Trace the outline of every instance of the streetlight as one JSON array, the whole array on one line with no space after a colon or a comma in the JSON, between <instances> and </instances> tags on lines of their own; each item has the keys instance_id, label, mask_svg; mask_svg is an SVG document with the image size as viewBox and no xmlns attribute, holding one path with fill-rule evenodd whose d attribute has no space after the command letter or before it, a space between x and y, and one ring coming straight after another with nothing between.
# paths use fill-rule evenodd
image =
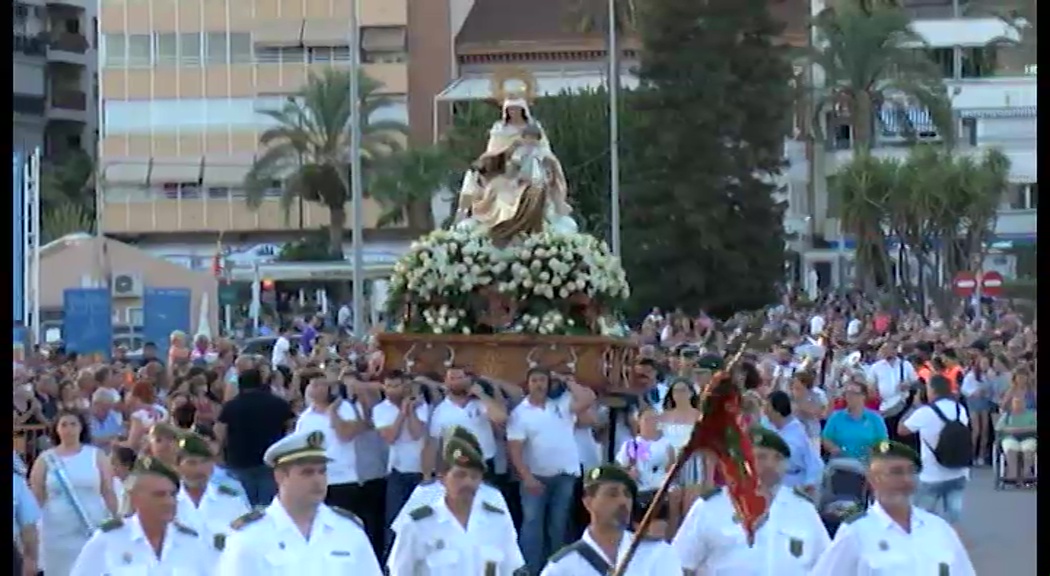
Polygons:
<instances>
[{"instance_id":1,"label":"streetlight","mask_svg":"<svg viewBox=\"0 0 1050 576\"><path fill-rule=\"evenodd\" d=\"M617 257L621 257L620 218L620 196L618 134L618 101L620 84L617 30L616 0L608 0L608 23L609 77L608 81L609 99L609 135L610 157L610 221L611 227L610 236L613 255Z\"/></svg>"},{"instance_id":2,"label":"streetlight","mask_svg":"<svg viewBox=\"0 0 1050 576\"><path fill-rule=\"evenodd\" d=\"M352 220L352 305L354 334L360 338L365 336L364 300L363 217L363 195L361 151L362 125L360 98L361 43L359 26L360 0L353 0L351 14L351 43L350 48L351 68L349 89L350 109L350 181Z\"/></svg>"}]
</instances>

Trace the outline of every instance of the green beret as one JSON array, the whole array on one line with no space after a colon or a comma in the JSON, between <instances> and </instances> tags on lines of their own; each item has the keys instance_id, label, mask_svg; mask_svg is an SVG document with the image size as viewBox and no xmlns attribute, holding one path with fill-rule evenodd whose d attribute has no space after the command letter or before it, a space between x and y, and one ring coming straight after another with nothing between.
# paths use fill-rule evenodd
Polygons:
<instances>
[{"instance_id":1,"label":"green beret","mask_svg":"<svg viewBox=\"0 0 1050 576\"><path fill-rule=\"evenodd\" d=\"M626 486L633 496L636 496L638 488L636 482L629 474L626 469L614 464L606 464L591 469L586 474L584 481L584 488L604 483L615 482Z\"/></svg>"},{"instance_id":2,"label":"green beret","mask_svg":"<svg viewBox=\"0 0 1050 576\"><path fill-rule=\"evenodd\" d=\"M917 470L921 470L921 459L919 453L907 445L896 441L885 440L878 443L872 450L870 455L872 460L879 459L903 459L911 461L915 466Z\"/></svg>"},{"instance_id":3,"label":"green beret","mask_svg":"<svg viewBox=\"0 0 1050 576\"><path fill-rule=\"evenodd\" d=\"M765 448L777 451L785 458L790 457L791 452L789 447L779 434L764 427L760 426L754 426L750 431L752 442L755 447Z\"/></svg>"},{"instance_id":4,"label":"green beret","mask_svg":"<svg viewBox=\"0 0 1050 576\"><path fill-rule=\"evenodd\" d=\"M450 437L445 443L443 454L443 458L449 467L456 466L475 469L484 472L486 471L486 465L482 454L480 450L476 449L474 445L457 437Z\"/></svg>"},{"instance_id":5,"label":"green beret","mask_svg":"<svg viewBox=\"0 0 1050 576\"><path fill-rule=\"evenodd\" d=\"M144 457L137 460L133 466L132 473L142 475L147 474L161 476L170 480L175 486L179 486L181 482L179 475L172 469L157 458L148 457Z\"/></svg>"},{"instance_id":6,"label":"green beret","mask_svg":"<svg viewBox=\"0 0 1050 576\"><path fill-rule=\"evenodd\" d=\"M171 424L166 422L158 422L151 427L148 434L152 437L157 437L173 439L177 439L182 436L183 432Z\"/></svg>"},{"instance_id":7,"label":"green beret","mask_svg":"<svg viewBox=\"0 0 1050 576\"><path fill-rule=\"evenodd\" d=\"M446 442L451 439L456 439L466 443L472 447L475 452L479 453L483 453L478 440L475 435L465 428L461 426L455 426L447 433Z\"/></svg>"},{"instance_id":8,"label":"green beret","mask_svg":"<svg viewBox=\"0 0 1050 576\"><path fill-rule=\"evenodd\" d=\"M179 446L182 456L198 457L210 459L215 457L207 441L199 435L190 433L179 439Z\"/></svg>"},{"instance_id":9,"label":"green beret","mask_svg":"<svg viewBox=\"0 0 1050 576\"><path fill-rule=\"evenodd\" d=\"M705 354L696 361L696 366L699 368L711 370L719 370L723 368L724 364L723 358L719 355L715 354Z\"/></svg>"}]
</instances>

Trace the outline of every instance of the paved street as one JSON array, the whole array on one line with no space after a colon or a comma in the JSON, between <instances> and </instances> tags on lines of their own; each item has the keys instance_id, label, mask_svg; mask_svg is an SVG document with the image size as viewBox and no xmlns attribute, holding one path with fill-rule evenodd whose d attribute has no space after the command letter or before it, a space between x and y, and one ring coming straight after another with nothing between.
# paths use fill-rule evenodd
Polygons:
<instances>
[{"instance_id":1,"label":"paved street","mask_svg":"<svg viewBox=\"0 0 1050 576\"><path fill-rule=\"evenodd\" d=\"M978 576L1036 576L1036 508L1037 496L1034 490L995 490L992 472L986 468L975 470L967 491L963 523L963 532Z\"/></svg>"}]
</instances>

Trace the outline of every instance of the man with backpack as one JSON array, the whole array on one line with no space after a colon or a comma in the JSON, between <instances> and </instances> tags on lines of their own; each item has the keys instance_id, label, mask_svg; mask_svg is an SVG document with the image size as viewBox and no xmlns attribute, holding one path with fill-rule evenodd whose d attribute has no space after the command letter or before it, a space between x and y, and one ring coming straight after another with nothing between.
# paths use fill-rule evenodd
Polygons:
<instances>
[{"instance_id":1,"label":"man with backpack","mask_svg":"<svg viewBox=\"0 0 1050 576\"><path fill-rule=\"evenodd\" d=\"M951 382L943 375L933 374L926 384L928 402L924 404L913 403L913 407L900 421L898 432L902 436L918 434L922 467L918 477L919 485L916 495L916 504L933 513L937 513L957 529L963 508L963 493L970 474L973 451L973 443L969 425L969 414L952 392Z\"/></svg>"}]
</instances>

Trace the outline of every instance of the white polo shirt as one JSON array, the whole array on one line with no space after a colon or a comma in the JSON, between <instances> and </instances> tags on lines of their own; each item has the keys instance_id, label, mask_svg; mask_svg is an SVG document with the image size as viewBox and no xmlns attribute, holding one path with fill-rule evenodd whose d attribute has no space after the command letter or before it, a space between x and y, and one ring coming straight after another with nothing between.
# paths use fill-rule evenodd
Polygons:
<instances>
[{"instance_id":1,"label":"white polo shirt","mask_svg":"<svg viewBox=\"0 0 1050 576\"><path fill-rule=\"evenodd\" d=\"M497 451L495 437L491 423L488 417L486 406L479 400L472 398L461 407L448 398L444 398L434 409L430 416L428 424L428 435L439 442L456 426L461 426L474 435L477 439L481 448L483 457L487 460L495 457Z\"/></svg>"},{"instance_id":2,"label":"white polo shirt","mask_svg":"<svg viewBox=\"0 0 1050 576\"><path fill-rule=\"evenodd\" d=\"M936 447L945 424L929 405L925 405L918 408L908 416L902 423L906 428L918 434L920 442L920 457L922 468L918 476L920 482L930 483L941 482L962 478L970 478L970 467L952 469L944 467L937 460L931 447ZM957 417L963 425L968 425L970 420L967 410L958 403L950 399L942 398L937 400L935 404L949 421L954 421Z\"/></svg>"},{"instance_id":3,"label":"white polo shirt","mask_svg":"<svg viewBox=\"0 0 1050 576\"><path fill-rule=\"evenodd\" d=\"M880 411L885 411L907 399L907 392L899 391L899 385L903 382L911 382L918 379L917 373L911 363L899 358L892 361L882 359L872 364L867 374L869 380L875 384L880 398Z\"/></svg>"},{"instance_id":4,"label":"white polo shirt","mask_svg":"<svg viewBox=\"0 0 1050 576\"><path fill-rule=\"evenodd\" d=\"M581 465L580 454L578 444L574 441L576 416L571 411L572 396L567 393L557 400L546 400L543 406L534 405L527 399L523 399L513 410L510 415L507 428L507 441L523 441L523 454L524 462L530 472L536 476L554 476L560 474L579 476Z\"/></svg>"},{"instance_id":5,"label":"white polo shirt","mask_svg":"<svg viewBox=\"0 0 1050 576\"><path fill-rule=\"evenodd\" d=\"M422 451L427 431L426 426L429 419L429 408L426 404L421 402L415 409L415 415L424 425L423 434L416 440L411 437L407 424L403 424L399 434L393 443L389 445L388 470L409 473L420 473L422 469L421 463ZM396 422L400 411L400 407L385 399L372 409L373 424L377 430L391 426Z\"/></svg>"},{"instance_id":6,"label":"white polo shirt","mask_svg":"<svg viewBox=\"0 0 1050 576\"><path fill-rule=\"evenodd\" d=\"M355 446L356 438L347 442L340 441L326 411L318 411L311 404L299 416L296 422L295 433L319 431L325 434L326 448L326 454L331 460L328 465L328 483L332 485L356 483L360 481L357 469ZM348 401L344 400L339 404L338 415L344 420L358 420L357 413Z\"/></svg>"}]
</instances>

